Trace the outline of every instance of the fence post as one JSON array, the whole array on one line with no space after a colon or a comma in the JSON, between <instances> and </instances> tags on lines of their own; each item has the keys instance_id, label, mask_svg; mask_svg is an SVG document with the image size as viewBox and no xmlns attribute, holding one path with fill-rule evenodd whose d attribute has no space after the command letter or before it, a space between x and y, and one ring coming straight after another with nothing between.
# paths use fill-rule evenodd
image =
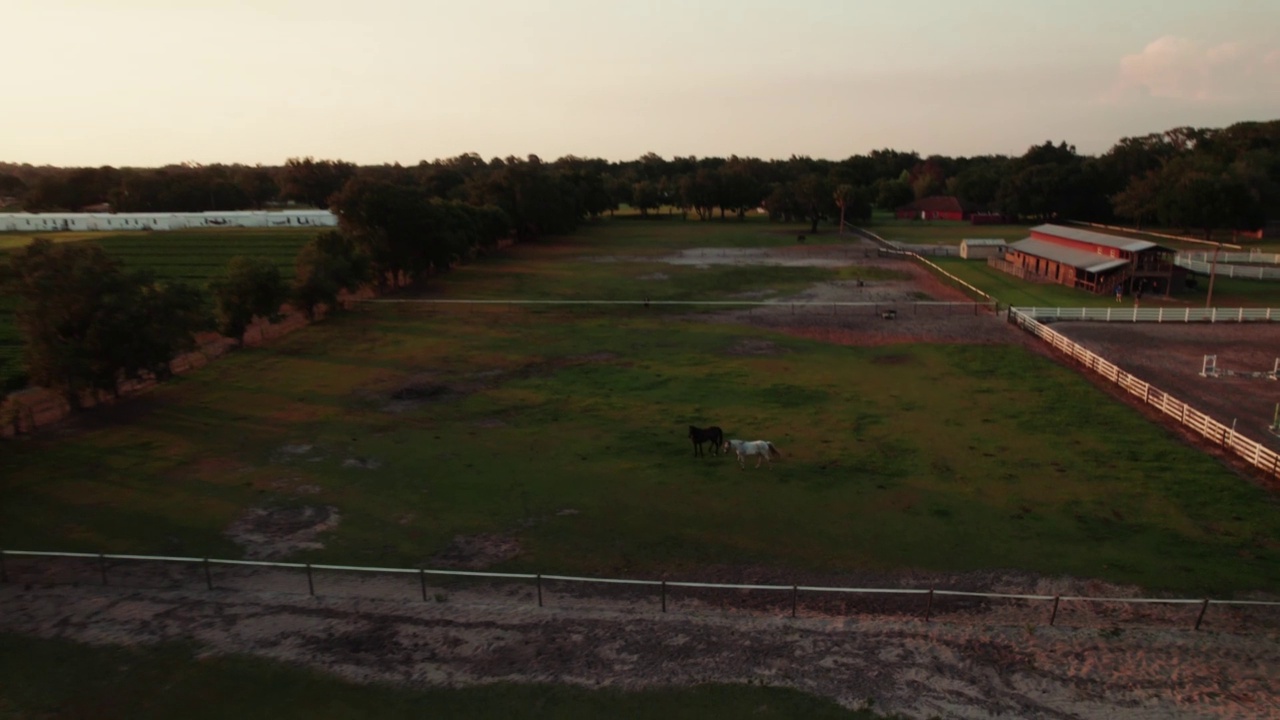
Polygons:
<instances>
[{"instance_id":1,"label":"fence post","mask_svg":"<svg viewBox=\"0 0 1280 720\"><path fill-rule=\"evenodd\" d=\"M107 578L107 574L105 557L103 553L99 553L99 561L102 580L102 583L104 586L108 584Z\"/></svg>"},{"instance_id":2,"label":"fence post","mask_svg":"<svg viewBox=\"0 0 1280 720\"><path fill-rule=\"evenodd\" d=\"M661 583L661 608L663 613L667 613L667 585L665 579Z\"/></svg>"},{"instance_id":3,"label":"fence post","mask_svg":"<svg viewBox=\"0 0 1280 720\"><path fill-rule=\"evenodd\" d=\"M309 593L312 597L315 595L314 590L314 586L313 581L311 564L307 562L306 567L306 571L309 589Z\"/></svg>"},{"instance_id":4,"label":"fence post","mask_svg":"<svg viewBox=\"0 0 1280 720\"><path fill-rule=\"evenodd\" d=\"M537 598L539 607L543 607L542 585L541 580L541 575L540 573L536 575Z\"/></svg>"},{"instance_id":5,"label":"fence post","mask_svg":"<svg viewBox=\"0 0 1280 720\"><path fill-rule=\"evenodd\" d=\"M420 585L422 598L424 602L427 600L426 588L425 575L425 569L420 568Z\"/></svg>"},{"instance_id":6,"label":"fence post","mask_svg":"<svg viewBox=\"0 0 1280 720\"><path fill-rule=\"evenodd\" d=\"M5 563L5 551L0 549L0 583L8 583L7 569Z\"/></svg>"},{"instance_id":7,"label":"fence post","mask_svg":"<svg viewBox=\"0 0 1280 720\"><path fill-rule=\"evenodd\" d=\"M1059 608L1060 596L1055 596L1054 601L1050 622L1050 626L1053 626L1056 620L1056 616Z\"/></svg>"},{"instance_id":8,"label":"fence post","mask_svg":"<svg viewBox=\"0 0 1280 720\"><path fill-rule=\"evenodd\" d=\"M930 588L928 595L928 598L925 616L925 622L929 622L930 618L932 605L934 596L934 589Z\"/></svg>"},{"instance_id":9,"label":"fence post","mask_svg":"<svg viewBox=\"0 0 1280 720\"><path fill-rule=\"evenodd\" d=\"M793 584L792 608L791 617L795 618L797 614L798 592L798 586Z\"/></svg>"},{"instance_id":10,"label":"fence post","mask_svg":"<svg viewBox=\"0 0 1280 720\"><path fill-rule=\"evenodd\" d=\"M1209 599L1204 599L1203 603L1196 621L1194 628L1195 630L1199 630L1203 619L1207 610L1209 603Z\"/></svg>"},{"instance_id":11,"label":"fence post","mask_svg":"<svg viewBox=\"0 0 1280 720\"><path fill-rule=\"evenodd\" d=\"M203 561L204 572L206 580L207 588L209 591L213 591L209 559L205 558Z\"/></svg>"}]
</instances>

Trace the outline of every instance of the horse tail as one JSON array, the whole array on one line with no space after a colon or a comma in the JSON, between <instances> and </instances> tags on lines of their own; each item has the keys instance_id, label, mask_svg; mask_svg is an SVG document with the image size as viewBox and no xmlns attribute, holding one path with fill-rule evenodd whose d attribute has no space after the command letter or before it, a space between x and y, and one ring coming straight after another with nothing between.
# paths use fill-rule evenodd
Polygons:
<instances>
[{"instance_id":1,"label":"horse tail","mask_svg":"<svg viewBox=\"0 0 1280 720\"><path fill-rule=\"evenodd\" d=\"M771 454L776 457L782 457L782 455L773 444L772 442L767 442L768 448Z\"/></svg>"}]
</instances>

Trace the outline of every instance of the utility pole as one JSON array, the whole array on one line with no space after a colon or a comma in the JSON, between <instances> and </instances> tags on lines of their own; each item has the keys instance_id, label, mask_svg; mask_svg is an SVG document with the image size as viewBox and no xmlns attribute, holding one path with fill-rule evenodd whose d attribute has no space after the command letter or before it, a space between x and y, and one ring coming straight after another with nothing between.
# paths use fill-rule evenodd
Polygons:
<instances>
[{"instance_id":1,"label":"utility pole","mask_svg":"<svg viewBox=\"0 0 1280 720\"><path fill-rule=\"evenodd\" d=\"M1216 265L1221 247L1221 243L1218 243L1215 248L1213 259L1211 264L1210 277L1206 300L1206 309L1211 308L1213 290L1216 273Z\"/></svg>"}]
</instances>

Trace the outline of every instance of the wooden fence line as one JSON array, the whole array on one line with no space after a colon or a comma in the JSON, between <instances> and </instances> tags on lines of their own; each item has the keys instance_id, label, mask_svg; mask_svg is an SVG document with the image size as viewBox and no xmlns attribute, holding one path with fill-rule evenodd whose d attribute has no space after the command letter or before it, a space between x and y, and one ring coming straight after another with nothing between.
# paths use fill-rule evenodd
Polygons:
<instances>
[{"instance_id":1,"label":"wooden fence line","mask_svg":"<svg viewBox=\"0 0 1280 720\"><path fill-rule=\"evenodd\" d=\"M1236 433L1234 429L1222 423L1162 390L1121 369L1112 363L1036 320L1034 316L1016 308L1009 308L1009 321L1047 342L1055 349L1063 353L1152 406L1195 431L1207 440L1233 452L1253 466L1274 477L1280 477L1280 454L1253 440Z\"/></svg>"},{"instance_id":2,"label":"wooden fence line","mask_svg":"<svg viewBox=\"0 0 1280 720\"><path fill-rule=\"evenodd\" d=\"M661 612L667 612L667 588L784 591L792 593L792 617L796 616L796 597L799 592L869 595L897 594L927 596L928 603L923 614L927 622L936 596L1052 603L1053 611L1049 624L1054 625L1060 604L1064 602L1136 604L1199 605L1200 610L1193 627L1199 630L1209 605L1244 607L1280 607L1280 601L1238 600L1221 600L1210 598L1145 598L1003 593L947 590L934 588L859 588L798 585L713 583L709 582L586 577L535 573L507 573L417 568L393 568L306 563L124 554L13 550L0 550L0 583L16 583L15 571L6 558L67 558L94 561L103 586L109 585L109 561L161 562L191 564L201 567L208 591L215 589L211 565L279 568L305 571L309 595L316 596L315 571L322 571L418 575L422 599L427 600L425 575L490 578L504 580L534 581L537 587L536 602L543 607L542 581L645 586L661 589Z\"/></svg>"}]
</instances>

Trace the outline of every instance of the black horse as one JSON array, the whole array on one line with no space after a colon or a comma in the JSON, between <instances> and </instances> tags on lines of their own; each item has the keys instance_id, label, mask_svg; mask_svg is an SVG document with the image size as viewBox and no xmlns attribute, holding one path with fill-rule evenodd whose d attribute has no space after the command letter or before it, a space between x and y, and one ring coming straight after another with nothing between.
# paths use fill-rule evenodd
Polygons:
<instances>
[{"instance_id":1,"label":"black horse","mask_svg":"<svg viewBox=\"0 0 1280 720\"><path fill-rule=\"evenodd\" d=\"M720 427L712 426L704 429L693 426L689 426L689 437L693 443L695 450L695 457L702 455L702 443L710 441L713 454L718 455L724 442L724 436Z\"/></svg>"}]
</instances>

